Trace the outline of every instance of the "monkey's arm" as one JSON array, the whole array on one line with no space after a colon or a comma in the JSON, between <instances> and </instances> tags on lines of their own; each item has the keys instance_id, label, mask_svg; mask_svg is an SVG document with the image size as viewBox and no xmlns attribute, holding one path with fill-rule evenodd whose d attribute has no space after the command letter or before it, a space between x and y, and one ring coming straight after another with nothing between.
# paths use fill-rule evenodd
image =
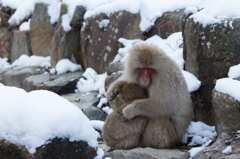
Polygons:
<instances>
[{"instance_id":1,"label":"monkey's arm","mask_svg":"<svg viewBox=\"0 0 240 159\"><path fill-rule=\"evenodd\" d=\"M171 103L164 103L159 101L157 102L149 98L145 99L143 99L137 100L130 104L125 107L122 112L123 112L123 116L127 119L131 119L136 116L143 116L151 118L163 116L171 116L176 111L173 106L172 108L169 104Z\"/></svg>"},{"instance_id":2,"label":"monkey's arm","mask_svg":"<svg viewBox=\"0 0 240 159\"><path fill-rule=\"evenodd\" d=\"M127 83L126 82L121 80L116 80L116 81L112 83L106 94L107 99L110 101L114 100L116 97L122 90L123 85Z\"/></svg>"}]
</instances>

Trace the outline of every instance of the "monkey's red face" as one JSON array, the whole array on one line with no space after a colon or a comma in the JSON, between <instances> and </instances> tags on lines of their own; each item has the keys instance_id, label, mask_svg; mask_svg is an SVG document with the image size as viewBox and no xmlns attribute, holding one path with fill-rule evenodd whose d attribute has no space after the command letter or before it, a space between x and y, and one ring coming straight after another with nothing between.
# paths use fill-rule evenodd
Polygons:
<instances>
[{"instance_id":1,"label":"monkey's red face","mask_svg":"<svg viewBox=\"0 0 240 159\"><path fill-rule=\"evenodd\" d=\"M139 81L140 81L142 85L146 86L150 83L151 79L151 74L153 70L153 68L149 67L141 67L143 68L139 68L140 75L139 76Z\"/></svg>"}]
</instances>

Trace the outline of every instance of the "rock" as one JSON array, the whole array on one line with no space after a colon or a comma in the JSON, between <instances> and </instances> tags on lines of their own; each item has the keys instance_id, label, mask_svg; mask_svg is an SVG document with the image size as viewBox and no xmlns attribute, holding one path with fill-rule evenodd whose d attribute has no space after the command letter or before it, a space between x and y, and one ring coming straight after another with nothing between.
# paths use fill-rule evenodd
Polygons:
<instances>
[{"instance_id":1,"label":"rock","mask_svg":"<svg viewBox=\"0 0 240 159\"><path fill-rule=\"evenodd\" d=\"M79 158L90 159L94 158L97 154L95 149L89 146L86 142L82 141L75 141L71 142L68 138L60 138L54 137L56 138L51 139L46 142L47 144L41 146L36 148L36 153L32 154L30 154L24 146L21 146L1 140L0 143L0 158L3 159L38 159L42 158L46 159L55 158L65 158L72 159Z\"/></svg>"},{"instance_id":2,"label":"rock","mask_svg":"<svg viewBox=\"0 0 240 159\"><path fill-rule=\"evenodd\" d=\"M184 52L184 56L186 59L185 66L186 70L193 74L200 80L202 85L199 90L194 93L196 104L194 108L196 121L203 121L209 125L213 125L212 114L212 90L215 86L214 81L215 79L219 79L227 76L228 71L231 66L235 65L240 63L240 19L229 19L219 24L209 25L203 28L202 24L196 23L191 18L187 20L185 30Z\"/></svg>"},{"instance_id":3,"label":"rock","mask_svg":"<svg viewBox=\"0 0 240 159\"><path fill-rule=\"evenodd\" d=\"M82 6L76 6L75 9L72 19L70 23L70 27L71 26L74 28L78 27L76 28L80 29L81 28L83 24L82 24L84 20L84 15L86 11L86 8Z\"/></svg>"},{"instance_id":4,"label":"rock","mask_svg":"<svg viewBox=\"0 0 240 159\"><path fill-rule=\"evenodd\" d=\"M62 15L66 14L68 9L66 4L62 4L61 6L61 10L58 22L55 30L54 33L51 45L51 61L52 67L55 67L57 63L59 60L67 58L73 62L82 64L82 60L80 56L81 49L80 46L80 31L82 26L84 13L86 12L86 9L82 6L76 6L74 14L70 25L74 28L72 29L66 33L63 29L62 25Z\"/></svg>"},{"instance_id":5,"label":"rock","mask_svg":"<svg viewBox=\"0 0 240 159\"><path fill-rule=\"evenodd\" d=\"M4 83L4 78L5 76L4 75L7 71L11 69L12 68L3 68L5 69L0 69L0 83Z\"/></svg>"},{"instance_id":6,"label":"rock","mask_svg":"<svg viewBox=\"0 0 240 159\"><path fill-rule=\"evenodd\" d=\"M0 43L0 57L2 57L0 58L9 57L9 55L11 48L11 39L12 33L5 27L1 27L0 25L0 40L1 38Z\"/></svg>"},{"instance_id":7,"label":"rock","mask_svg":"<svg viewBox=\"0 0 240 159\"><path fill-rule=\"evenodd\" d=\"M30 36L32 53L33 55L44 56L49 56L50 54L51 49L50 46L52 39L55 25L54 24L50 24L50 18L48 14L48 5L43 3L36 3L35 6L31 19L30 26Z\"/></svg>"},{"instance_id":8,"label":"rock","mask_svg":"<svg viewBox=\"0 0 240 159\"><path fill-rule=\"evenodd\" d=\"M236 100L232 97L230 96L219 92L214 89L212 92L212 100L213 112L214 120L216 128L217 134L221 134L224 132L229 132L240 130L240 111L239 113L240 107L240 102Z\"/></svg>"},{"instance_id":9,"label":"rock","mask_svg":"<svg viewBox=\"0 0 240 159\"><path fill-rule=\"evenodd\" d=\"M110 63L107 67L106 69L107 75L110 75L114 73L119 71L123 71L123 63L117 62L113 63Z\"/></svg>"},{"instance_id":10,"label":"rock","mask_svg":"<svg viewBox=\"0 0 240 159\"><path fill-rule=\"evenodd\" d=\"M62 15L66 14L68 11L68 7L67 5L63 3L61 6L59 18L56 26L54 32L53 37L51 43L51 50L50 54L51 58L51 64L53 68L55 67L57 63L60 59L60 48L59 50L61 43L61 41L65 34L66 34L61 24L62 22Z\"/></svg>"},{"instance_id":11,"label":"rock","mask_svg":"<svg viewBox=\"0 0 240 159\"><path fill-rule=\"evenodd\" d=\"M19 88L23 88L23 86L25 78L29 77L30 76L38 74L44 72L40 70L42 69L40 69L36 67L22 67L24 68L12 69L8 71L4 74L4 80L3 84L7 86L14 86Z\"/></svg>"},{"instance_id":12,"label":"rock","mask_svg":"<svg viewBox=\"0 0 240 159\"><path fill-rule=\"evenodd\" d=\"M139 27L140 17L139 13L137 14L132 14L128 12L124 11L120 11L112 14L109 17L105 14L100 14L86 19L84 28L81 33L81 56L83 60L83 67L86 68L90 67L94 69L98 73L103 73L108 64L112 61L118 52L119 47L121 44L117 41L120 37L128 39L137 39L142 38L142 34ZM108 25L105 23L105 26L99 27L99 23L103 21L102 20L109 21Z\"/></svg>"},{"instance_id":13,"label":"rock","mask_svg":"<svg viewBox=\"0 0 240 159\"><path fill-rule=\"evenodd\" d=\"M2 7L0 3L0 7L2 8L0 8L2 13L0 15L1 20L0 23L1 21L1 26L4 27L5 27L9 26L8 22L9 18L13 15L16 10L17 9L13 9L9 7L4 7L6 6Z\"/></svg>"},{"instance_id":14,"label":"rock","mask_svg":"<svg viewBox=\"0 0 240 159\"><path fill-rule=\"evenodd\" d=\"M183 31L182 30L182 21L184 13L184 9L181 10L168 12L165 12L162 16L157 18L154 24L147 33L147 37L151 37L155 35L159 35L161 38L165 39L170 35L175 32Z\"/></svg>"},{"instance_id":15,"label":"rock","mask_svg":"<svg viewBox=\"0 0 240 159\"><path fill-rule=\"evenodd\" d=\"M34 158L38 159L43 158L45 159L56 158L62 159L60 158L75 159L93 159L97 154L96 155L96 150L88 145L86 142L82 141L75 141L71 142L68 138L61 139L63 138L57 138L57 137L48 141L52 141L51 142L45 145L43 145L40 147L38 147L36 153L34 154Z\"/></svg>"},{"instance_id":16,"label":"rock","mask_svg":"<svg viewBox=\"0 0 240 159\"><path fill-rule=\"evenodd\" d=\"M98 120L105 121L107 115L97 108L96 106L99 101L99 99L97 97L98 92L92 92L89 94L76 93L64 95L62 97L70 101L71 102L80 109L81 109L86 116L91 120Z\"/></svg>"},{"instance_id":17,"label":"rock","mask_svg":"<svg viewBox=\"0 0 240 159\"><path fill-rule=\"evenodd\" d=\"M134 148L136 149L126 150L117 150L110 152L105 153L104 157L110 157L113 159L134 159L155 159L187 159L189 158L189 154L187 152L183 152L179 150L175 149L162 149L144 148Z\"/></svg>"},{"instance_id":18,"label":"rock","mask_svg":"<svg viewBox=\"0 0 240 159\"><path fill-rule=\"evenodd\" d=\"M33 158L32 155L30 155L24 146L15 145L15 144L7 142L8 141L0 140L0 158L3 159L31 159Z\"/></svg>"},{"instance_id":19,"label":"rock","mask_svg":"<svg viewBox=\"0 0 240 159\"><path fill-rule=\"evenodd\" d=\"M23 54L25 54L29 56L32 55L30 39L29 31L24 31L14 30L13 35L11 49L11 63L12 63L17 59Z\"/></svg>"},{"instance_id":20,"label":"rock","mask_svg":"<svg viewBox=\"0 0 240 159\"><path fill-rule=\"evenodd\" d=\"M71 73L67 73L58 75L42 74L31 76L25 79L23 86L23 87L26 91L39 90L43 89L44 90L48 90L60 95L63 94L74 93L76 88L77 80L79 78L82 76L82 72L69 72Z\"/></svg>"},{"instance_id":21,"label":"rock","mask_svg":"<svg viewBox=\"0 0 240 159\"><path fill-rule=\"evenodd\" d=\"M220 135L219 136L217 140L211 145L205 148L194 157L192 158L195 159L232 159L236 159L240 158L240 137L236 138L235 135L231 135L225 132ZM225 149L226 149L227 146L231 146L232 148L232 152L229 154L225 154L221 152Z\"/></svg>"}]
</instances>

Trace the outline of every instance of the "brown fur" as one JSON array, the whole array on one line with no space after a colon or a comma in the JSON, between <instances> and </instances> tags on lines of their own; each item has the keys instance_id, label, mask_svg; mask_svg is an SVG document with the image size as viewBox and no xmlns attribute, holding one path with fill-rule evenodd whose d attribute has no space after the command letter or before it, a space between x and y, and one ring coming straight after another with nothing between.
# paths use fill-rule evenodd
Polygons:
<instances>
[{"instance_id":1,"label":"brown fur","mask_svg":"<svg viewBox=\"0 0 240 159\"><path fill-rule=\"evenodd\" d=\"M137 116L143 116L149 118L149 122L143 134L143 138L141 139L143 147L164 148L169 148L174 146L181 142L184 134L185 134L193 116L192 104L185 80L178 65L160 49L157 46L144 44L132 46L130 54L124 65L124 72L121 77L114 82L110 87L107 93L108 100L113 100L124 84L128 83L140 85L148 90L149 97L145 99L139 99L127 105L122 111L124 118L130 121ZM150 67L154 69L151 75L151 81L149 85L143 86L139 80L139 74L138 67ZM124 130L122 135L127 134L134 137L135 133L131 135L131 132ZM125 124L123 123L115 126L119 129ZM127 146L130 143L126 142ZM113 128L111 131L115 131Z\"/></svg>"},{"instance_id":2,"label":"brown fur","mask_svg":"<svg viewBox=\"0 0 240 159\"><path fill-rule=\"evenodd\" d=\"M124 108L133 101L137 99L140 99L147 98L147 91L139 86L135 84L125 84L122 89L122 95L124 103L117 109L117 111L112 112L107 118L104 125L103 130L103 136L104 140L111 148L116 149L128 149L132 148L137 147L140 145L139 140L144 131L148 121L146 117L137 116L130 120L126 120L123 116L122 112L123 108Z\"/></svg>"}]
</instances>

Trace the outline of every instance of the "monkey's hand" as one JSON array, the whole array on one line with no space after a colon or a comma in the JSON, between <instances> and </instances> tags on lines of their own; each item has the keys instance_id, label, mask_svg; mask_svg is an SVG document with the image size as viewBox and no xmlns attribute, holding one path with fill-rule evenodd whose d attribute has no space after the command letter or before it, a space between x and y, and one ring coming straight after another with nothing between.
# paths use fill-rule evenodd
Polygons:
<instances>
[{"instance_id":1,"label":"monkey's hand","mask_svg":"<svg viewBox=\"0 0 240 159\"><path fill-rule=\"evenodd\" d=\"M106 96L109 102L110 101L111 101L115 99L119 93L121 93L123 85L127 82L125 82L120 80L116 80L111 86L108 91L107 90Z\"/></svg>"},{"instance_id":2,"label":"monkey's hand","mask_svg":"<svg viewBox=\"0 0 240 159\"><path fill-rule=\"evenodd\" d=\"M115 99L119 93L119 89L114 89L109 91L108 91L106 95L107 99L110 101L111 101Z\"/></svg>"},{"instance_id":3,"label":"monkey's hand","mask_svg":"<svg viewBox=\"0 0 240 159\"><path fill-rule=\"evenodd\" d=\"M133 119L131 118L135 117L134 110L135 104L132 103L132 104L127 105L123 110L122 112L124 117L129 120L129 119Z\"/></svg>"}]
</instances>

